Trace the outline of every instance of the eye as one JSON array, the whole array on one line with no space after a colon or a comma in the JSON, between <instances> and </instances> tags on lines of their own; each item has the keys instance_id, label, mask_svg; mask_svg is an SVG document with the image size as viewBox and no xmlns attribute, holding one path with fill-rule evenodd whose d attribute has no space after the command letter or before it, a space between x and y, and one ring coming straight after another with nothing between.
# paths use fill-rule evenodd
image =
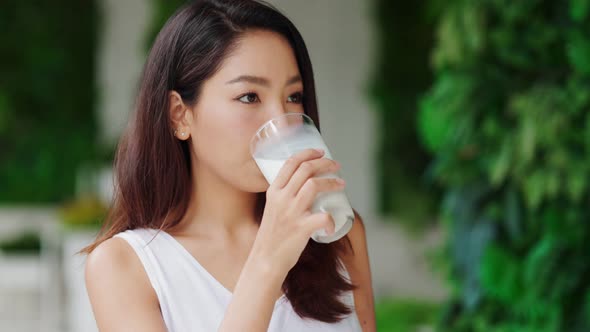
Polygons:
<instances>
[{"instance_id":1,"label":"eye","mask_svg":"<svg viewBox=\"0 0 590 332\"><path fill-rule=\"evenodd\" d=\"M250 104L260 102L260 101L257 94L252 92L250 92L245 94L244 94L237 98L237 100L241 102L246 104Z\"/></svg>"},{"instance_id":2,"label":"eye","mask_svg":"<svg viewBox=\"0 0 590 332\"><path fill-rule=\"evenodd\" d=\"M303 93L301 92L297 92L288 97L288 101L289 103L302 104L303 100Z\"/></svg>"}]
</instances>

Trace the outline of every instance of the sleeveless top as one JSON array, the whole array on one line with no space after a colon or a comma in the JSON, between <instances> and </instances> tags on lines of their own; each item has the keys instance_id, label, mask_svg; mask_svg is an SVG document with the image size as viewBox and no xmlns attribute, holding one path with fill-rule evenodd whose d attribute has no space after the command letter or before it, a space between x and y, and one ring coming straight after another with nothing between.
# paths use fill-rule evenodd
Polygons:
<instances>
[{"instance_id":1,"label":"sleeveless top","mask_svg":"<svg viewBox=\"0 0 590 332\"><path fill-rule=\"evenodd\" d=\"M164 231L144 228L124 231L114 236L123 239L132 247L142 264L159 301L163 320L169 332L216 331L221 323L226 309L232 297L232 293L220 283L172 236ZM354 299L351 290L341 298L354 312L337 323L327 323L311 319L305 319L298 316L285 295L279 298L275 303L268 330L270 332L360 332L361 328L354 309ZM349 276L343 264L339 264L344 268L341 272L349 280Z\"/></svg>"}]
</instances>

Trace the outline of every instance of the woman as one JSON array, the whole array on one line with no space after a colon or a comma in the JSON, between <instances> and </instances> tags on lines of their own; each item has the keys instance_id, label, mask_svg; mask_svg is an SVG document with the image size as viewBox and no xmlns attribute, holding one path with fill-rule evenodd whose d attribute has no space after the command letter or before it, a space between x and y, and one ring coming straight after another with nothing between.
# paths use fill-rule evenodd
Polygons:
<instances>
[{"instance_id":1,"label":"woman","mask_svg":"<svg viewBox=\"0 0 590 332\"><path fill-rule=\"evenodd\" d=\"M249 154L249 142L257 128L272 117L288 112L306 113L319 124L311 63L303 40L291 21L267 4L252 0L203 0L189 3L170 18L157 37L145 65L134 115L119 145L115 163L116 191L113 205L99 238L87 248L86 283L98 327L105 331L375 331L372 288L363 223L357 215L352 229L347 236L331 244L315 243L309 236L321 227L333 233L333 223L328 213L312 214L309 210L316 193L343 190L345 184L333 179L321 179L314 176L339 170L338 163L322 157L322 152L310 149L293 156L285 165L270 187Z\"/></svg>"}]
</instances>

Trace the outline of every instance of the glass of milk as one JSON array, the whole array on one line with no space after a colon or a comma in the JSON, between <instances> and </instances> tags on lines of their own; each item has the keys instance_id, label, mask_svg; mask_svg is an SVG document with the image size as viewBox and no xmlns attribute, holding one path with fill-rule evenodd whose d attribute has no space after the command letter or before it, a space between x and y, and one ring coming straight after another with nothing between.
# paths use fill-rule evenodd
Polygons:
<instances>
[{"instance_id":1,"label":"glass of milk","mask_svg":"<svg viewBox=\"0 0 590 332\"><path fill-rule=\"evenodd\" d=\"M273 182L286 160L293 155L303 150L311 148L325 150L324 158L333 159L319 132L312 119L303 113L286 113L268 121L259 128L251 141L250 148L252 156L269 184ZM348 233L352 226L354 219L354 214L347 197L343 191L337 192L322 192L317 195L311 209L311 213L324 212L330 213L335 223L335 233L329 237L324 229L316 231L311 237L314 241L321 243L328 243L338 240ZM332 178L340 177L338 173L320 175L317 177Z\"/></svg>"}]
</instances>

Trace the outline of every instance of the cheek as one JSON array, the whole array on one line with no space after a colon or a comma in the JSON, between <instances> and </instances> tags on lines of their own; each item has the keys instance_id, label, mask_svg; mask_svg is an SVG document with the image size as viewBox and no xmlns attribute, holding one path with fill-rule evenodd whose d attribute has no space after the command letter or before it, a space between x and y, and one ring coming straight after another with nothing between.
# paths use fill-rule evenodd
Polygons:
<instances>
[{"instance_id":1,"label":"cheek","mask_svg":"<svg viewBox=\"0 0 590 332\"><path fill-rule=\"evenodd\" d=\"M252 137L261 122L256 117L254 113L247 110L232 108L228 105L218 105L217 107L202 110L198 115L194 130L194 142L198 155L221 167L230 164L235 167L252 159L250 155L249 145Z\"/></svg>"},{"instance_id":2,"label":"cheek","mask_svg":"<svg viewBox=\"0 0 590 332\"><path fill-rule=\"evenodd\" d=\"M245 112L238 112L238 114L234 114L228 122L231 123L231 129L236 140L245 145L249 146L250 141L254 134L257 128L256 124L257 124L253 117L246 114L241 114Z\"/></svg>"},{"instance_id":3,"label":"cheek","mask_svg":"<svg viewBox=\"0 0 590 332\"><path fill-rule=\"evenodd\" d=\"M193 131L193 149L200 163L211 169L220 176L242 190L250 192L264 192L268 188L268 184L251 156L249 147L251 138L263 121L253 120L253 117L241 116L237 113L228 115L221 111L215 114L202 114Z\"/></svg>"}]
</instances>

